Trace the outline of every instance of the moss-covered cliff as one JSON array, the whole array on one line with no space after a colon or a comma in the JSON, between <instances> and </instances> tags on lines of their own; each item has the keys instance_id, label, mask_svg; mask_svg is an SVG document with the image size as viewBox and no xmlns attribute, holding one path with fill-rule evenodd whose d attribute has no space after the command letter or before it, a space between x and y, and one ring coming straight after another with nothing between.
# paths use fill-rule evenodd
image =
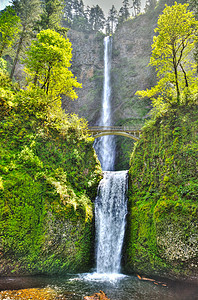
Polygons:
<instances>
[{"instance_id":1,"label":"moss-covered cliff","mask_svg":"<svg viewBox=\"0 0 198 300\"><path fill-rule=\"evenodd\" d=\"M5 74L1 73L0 78L1 85L0 94L1 121L0 126L0 248L0 275L17 274L48 274L87 270L92 266L94 237L93 230L93 206L92 202L95 198L98 183L101 177L101 169L99 163L92 147L93 140L86 134L86 123L76 116L65 115L61 110L49 109L50 104L46 96L37 90L16 91Z\"/></svg>"},{"instance_id":2,"label":"moss-covered cliff","mask_svg":"<svg viewBox=\"0 0 198 300\"><path fill-rule=\"evenodd\" d=\"M175 277L179 277L198 278L198 206L197 199L198 195L197 164L198 157L197 136L197 106L190 107L181 107L168 113L163 117L149 123L143 130L142 136L139 142L137 143L131 158L131 162L129 174L129 209L125 248L125 267L127 271L139 272L147 274Z\"/></svg>"}]
</instances>

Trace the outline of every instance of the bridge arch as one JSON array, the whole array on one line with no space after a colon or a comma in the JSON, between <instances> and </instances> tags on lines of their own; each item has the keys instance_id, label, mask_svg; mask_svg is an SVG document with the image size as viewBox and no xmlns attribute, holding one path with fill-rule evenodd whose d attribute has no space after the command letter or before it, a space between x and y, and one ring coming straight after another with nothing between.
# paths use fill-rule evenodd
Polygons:
<instances>
[{"instance_id":1,"label":"bridge arch","mask_svg":"<svg viewBox=\"0 0 198 300\"><path fill-rule=\"evenodd\" d=\"M95 126L93 127L89 127L89 131L94 139L95 138L96 138L108 135L114 135L123 136L134 140L137 141L139 140L141 132L141 130L128 128L124 127L102 126Z\"/></svg>"},{"instance_id":2,"label":"bridge arch","mask_svg":"<svg viewBox=\"0 0 198 300\"><path fill-rule=\"evenodd\" d=\"M124 132L102 132L94 135L92 135L93 138L97 138L108 135L115 135L127 137L136 141L137 141L140 139L128 133Z\"/></svg>"}]
</instances>

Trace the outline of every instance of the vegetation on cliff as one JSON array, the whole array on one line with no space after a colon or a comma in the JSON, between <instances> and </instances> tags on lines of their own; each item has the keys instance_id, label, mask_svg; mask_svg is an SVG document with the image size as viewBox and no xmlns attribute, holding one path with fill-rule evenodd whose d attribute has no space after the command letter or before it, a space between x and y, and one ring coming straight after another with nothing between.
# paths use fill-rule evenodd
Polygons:
<instances>
[{"instance_id":1,"label":"vegetation on cliff","mask_svg":"<svg viewBox=\"0 0 198 300\"><path fill-rule=\"evenodd\" d=\"M38 84L34 80L34 75L25 89L19 89L17 84L13 84L10 80L6 70L6 62L1 58L0 83L0 115L1 119L0 128L0 196L1 200L0 205L1 242L0 246L1 264L1 275L20 273L21 274L44 273L48 274L79 270L84 270L90 267L92 257L93 241L93 201L96 194L98 182L101 176L101 168L92 147L93 140L88 135L86 121L74 114L68 115L62 110L59 96L60 92L59 85L54 85L54 77L57 73L56 68L51 76L46 76L53 82L47 82L42 74L43 68L36 64ZM73 84L72 74L68 72L65 82L67 96L74 97L76 93L71 86L77 86L77 82ZM51 44L48 57L42 56L43 64L47 69L47 63L53 54L53 46ZM59 34L49 30L40 32L49 39ZM56 67L59 62L53 61ZM32 58L31 66L35 63ZM51 63L50 68L55 67ZM42 47L46 46L43 41ZM59 51L57 45L55 50ZM64 50L60 53L64 55Z\"/></svg>"},{"instance_id":2,"label":"vegetation on cliff","mask_svg":"<svg viewBox=\"0 0 198 300\"><path fill-rule=\"evenodd\" d=\"M183 106L178 109L167 113L164 117L160 117L151 125L144 128L140 142L137 143L131 158L131 164L129 174L130 178L129 183L129 210L126 240L126 269L129 271L137 271L148 274L169 275L197 275L198 242L198 209L197 198L198 194L197 163L198 156L197 149L197 106L185 107Z\"/></svg>"},{"instance_id":3,"label":"vegetation on cliff","mask_svg":"<svg viewBox=\"0 0 198 300\"><path fill-rule=\"evenodd\" d=\"M143 128L141 139L136 145L132 154L129 175L129 211L125 254L126 252L125 264L128 271L138 271L143 273L179 277L188 276L192 278L197 276L198 246L198 205L197 201L198 193L197 163L198 157L197 124L197 113L198 109L197 102L198 97L196 83L197 79L192 58L192 52L196 37L193 32L190 42L185 42L184 36L185 26L178 36L178 28L181 24L182 18L185 25L190 24L197 30L197 23L191 13L184 9L188 6L175 3L172 7L166 7L163 15L159 19L159 26L164 18L170 17L175 20L172 24L168 23L169 29L166 33L166 39L170 32L175 45L170 46L167 54L168 62L164 63L164 57L157 47L157 39L161 41L163 46L162 51L167 47L168 43L163 44L163 36L160 31L158 37L154 39L153 54L151 61L157 67L158 75L162 78L163 86L159 90L159 83L150 90L139 92L142 96L152 96L153 107L151 120L147 122ZM191 47L185 55L185 60L182 66L182 61L187 45ZM177 23L177 15L181 13L183 14ZM176 48L176 55L182 49L178 57L174 56ZM178 76L182 77L178 83ZM189 37L191 31L188 29Z\"/></svg>"},{"instance_id":4,"label":"vegetation on cliff","mask_svg":"<svg viewBox=\"0 0 198 300\"><path fill-rule=\"evenodd\" d=\"M69 70L71 55L71 46L66 37L67 29L60 27L62 10L60 1L44 0L42 8L36 4L41 1L12 0L12 4L18 17L10 7L0 14L1 33L0 46L0 56L6 57L10 65L8 69L4 60L0 59L0 199L0 227L1 241L0 246L1 274L61 273L68 271L81 271L90 267L93 252L93 206L97 185L101 177L101 170L92 146L93 140L88 136L86 120L78 118L75 114L65 114L61 107L61 98L63 93L70 98L76 98L74 87L81 87ZM155 9L148 8L147 14L127 20L127 4L121 14L120 24L125 21L123 26L119 25L114 40L112 71L112 95L114 116L116 125L141 126L150 109L151 97L153 107L152 118L143 129L142 137L135 147L131 160L129 194L129 210L125 254L126 270L168 275L173 274L197 275L197 210L197 134L197 76L192 51L184 52L195 45L194 32L188 41L179 36L180 54L174 62L169 52L163 52L159 46L160 34L167 25L165 35L170 28L170 24L180 26L179 31L188 33L190 28L182 31L187 25L188 18L183 17L183 28L176 9L176 19L168 17L162 27L158 26L159 38L155 38L152 66L158 66L160 85L150 88L157 82L152 68L145 70L151 53L150 44L157 18L166 1L160 0ZM76 61L73 65L73 69L88 81L86 98L79 110L88 113L93 124L99 113L98 100L102 91L103 73L102 75L103 33L88 37L87 32L82 38L76 33ZM119 169L127 166L129 151L134 145L120 140ZM6 69L11 70L10 75L11 79L16 73L17 61L29 77L18 83L11 83ZM148 98L141 103L135 95L137 87L151 89L141 93ZM81 26L82 17L75 15L76 24ZM192 28L198 25L193 16ZM92 29L97 30L99 25L92 23ZM196 1L192 0L193 7L197 9ZM192 17L192 14L185 9L185 13ZM82 45L86 45L85 50L80 49ZM31 10L36 5L39 10ZM67 97L63 106L67 107ZM9 24L3 21L10 19ZM90 44L93 50L90 55ZM25 70L21 62L26 64ZM85 61L88 67L84 67Z\"/></svg>"},{"instance_id":5,"label":"vegetation on cliff","mask_svg":"<svg viewBox=\"0 0 198 300\"><path fill-rule=\"evenodd\" d=\"M159 35L154 36L152 45L153 51L150 60L150 65L155 67L157 74L157 84L149 90L143 91L138 91L137 94L143 97L149 97L152 101L153 107L156 109L152 111L155 115L161 112L167 111L169 109L174 105L194 103L198 100L192 95L197 93L197 78L196 74L197 70L196 64L193 58L193 53L197 41L198 23L193 13L188 10L188 4L179 4L175 3L172 7L166 5L162 15L161 14L158 20L158 26L155 30Z\"/></svg>"}]
</instances>

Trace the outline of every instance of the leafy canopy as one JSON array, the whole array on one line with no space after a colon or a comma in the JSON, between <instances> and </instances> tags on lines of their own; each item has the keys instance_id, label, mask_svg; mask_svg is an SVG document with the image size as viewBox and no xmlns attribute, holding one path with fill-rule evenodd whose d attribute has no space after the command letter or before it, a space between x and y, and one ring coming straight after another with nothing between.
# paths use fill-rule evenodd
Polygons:
<instances>
[{"instance_id":1,"label":"leafy canopy","mask_svg":"<svg viewBox=\"0 0 198 300\"><path fill-rule=\"evenodd\" d=\"M4 50L10 47L11 47L17 36L20 28L20 19L16 14L14 10L9 6L8 6L5 11L1 14L0 19L0 57L2 57Z\"/></svg>"},{"instance_id":2,"label":"leafy canopy","mask_svg":"<svg viewBox=\"0 0 198 300\"><path fill-rule=\"evenodd\" d=\"M56 32L50 29L43 30L37 35L37 39L33 41L31 46L27 53L26 66L25 71L28 76L28 80L36 86L40 87L45 93L53 98L57 97L61 94L65 95L72 99L77 98L77 94L73 88L80 88L81 86L73 76L72 72L68 68L71 66L70 61L72 57L72 52L71 44L68 39L66 39Z\"/></svg>"},{"instance_id":3,"label":"leafy canopy","mask_svg":"<svg viewBox=\"0 0 198 300\"><path fill-rule=\"evenodd\" d=\"M61 24L61 20L63 16L63 7L64 9L63 2L60 0L42 0L42 11L41 18L37 23L37 30L39 31L49 29L54 30L62 34L66 35L67 31L67 28L62 27Z\"/></svg>"},{"instance_id":4,"label":"leafy canopy","mask_svg":"<svg viewBox=\"0 0 198 300\"><path fill-rule=\"evenodd\" d=\"M158 81L157 85L146 91L139 91L136 93L142 97L148 97L153 100L153 104L158 110L167 108L171 104L182 104L183 101L189 102L193 99L189 96L194 90L197 84L196 67L192 54L196 44L198 28L198 22L195 18L193 12L188 11L188 4L179 4L175 3L172 7L166 6L158 21L158 26L155 30L158 34L158 36L154 36L152 48L153 48L152 55L150 61L150 65L154 66L157 72Z\"/></svg>"},{"instance_id":5,"label":"leafy canopy","mask_svg":"<svg viewBox=\"0 0 198 300\"><path fill-rule=\"evenodd\" d=\"M18 39L16 45L14 45L13 61L12 70L11 68L10 78L12 79L14 75L16 66L18 61L20 61L21 57L23 57L25 49L29 46L30 43L33 36L35 36L35 28L34 28L36 23L40 18L41 7L40 6L40 0L12 0L12 6L16 13L20 18L21 24L21 30L20 30Z\"/></svg>"}]
</instances>

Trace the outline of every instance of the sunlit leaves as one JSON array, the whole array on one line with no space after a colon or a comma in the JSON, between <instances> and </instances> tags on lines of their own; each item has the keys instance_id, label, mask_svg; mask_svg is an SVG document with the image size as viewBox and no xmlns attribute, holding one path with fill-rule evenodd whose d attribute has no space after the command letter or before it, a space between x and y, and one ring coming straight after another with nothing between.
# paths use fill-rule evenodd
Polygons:
<instances>
[{"instance_id":1,"label":"sunlit leaves","mask_svg":"<svg viewBox=\"0 0 198 300\"><path fill-rule=\"evenodd\" d=\"M20 19L16 14L14 10L9 6L8 6L6 10L1 14L0 19L0 58L3 54L4 50L8 48L12 45L18 34L20 26Z\"/></svg>"},{"instance_id":2,"label":"sunlit leaves","mask_svg":"<svg viewBox=\"0 0 198 300\"><path fill-rule=\"evenodd\" d=\"M148 97L152 99L153 103L156 108L162 108L162 103L178 105L185 101L187 104L189 95L193 94L194 89L197 84L196 69L196 65L193 59L193 52L197 40L198 24L193 13L188 10L188 4L178 4L176 3L172 6L166 6L158 21L158 26L154 31L159 34L154 37L152 47L153 49L150 61L150 65L154 66L157 72L158 82L156 86L146 91L139 91L136 93L142 97Z\"/></svg>"},{"instance_id":3,"label":"sunlit leaves","mask_svg":"<svg viewBox=\"0 0 198 300\"><path fill-rule=\"evenodd\" d=\"M15 46L14 57L14 59L11 72L10 74L10 78L13 78L15 71L15 70L17 63L20 59L24 50L30 42L30 39L34 36L35 32L34 33L35 27L34 29L35 24L38 20L40 17L40 10L41 12L40 4L40 0L12 0L13 7L16 13L20 18L21 22L21 28L18 41L17 42Z\"/></svg>"},{"instance_id":4,"label":"sunlit leaves","mask_svg":"<svg viewBox=\"0 0 198 300\"><path fill-rule=\"evenodd\" d=\"M28 75L29 80L34 83L35 87L37 85L44 90L46 94L56 98L59 94L64 94L70 98L73 99L77 98L77 95L73 88L80 88L81 86L73 76L72 72L68 69L70 66L70 61L72 57L71 48L71 44L68 39L66 39L56 32L52 30L49 29L41 31L37 36L37 39L33 42L27 54L26 65L25 71Z\"/></svg>"}]
</instances>

